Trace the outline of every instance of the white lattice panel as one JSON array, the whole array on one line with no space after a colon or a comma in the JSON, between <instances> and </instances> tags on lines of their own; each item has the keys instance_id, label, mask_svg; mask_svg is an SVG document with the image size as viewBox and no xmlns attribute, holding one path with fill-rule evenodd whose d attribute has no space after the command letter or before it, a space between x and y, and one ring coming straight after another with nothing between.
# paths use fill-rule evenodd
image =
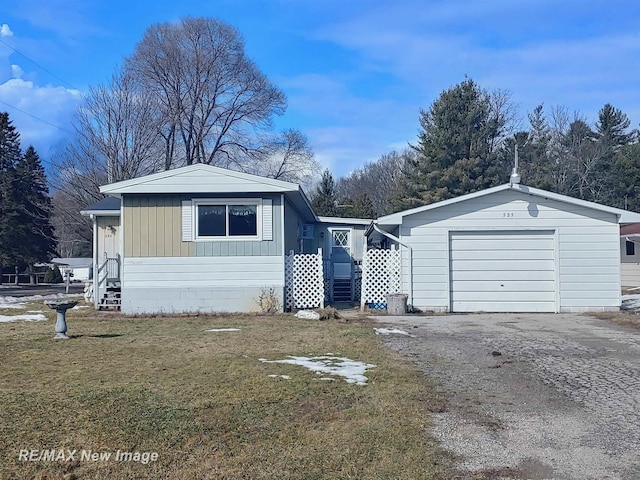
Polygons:
<instances>
[{"instance_id":1,"label":"white lattice panel","mask_svg":"<svg viewBox=\"0 0 640 480\"><path fill-rule=\"evenodd\" d=\"M394 293L400 292L400 271L401 259L400 250L393 249L391 250L373 249L366 251L363 259L362 272L362 281L361 292L362 304L377 303L386 303L385 294Z\"/></svg>"},{"instance_id":2,"label":"white lattice panel","mask_svg":"<svg viewBox=\"0 0 640 480\"><path fill-rule=\"evenodd\" d=\"M291 254L286 257L285 264L286 298L286 306L288 310L296 309L319 308L324 306L325 289L324 280L322 254Z\"/></svg>"}]
</instances>

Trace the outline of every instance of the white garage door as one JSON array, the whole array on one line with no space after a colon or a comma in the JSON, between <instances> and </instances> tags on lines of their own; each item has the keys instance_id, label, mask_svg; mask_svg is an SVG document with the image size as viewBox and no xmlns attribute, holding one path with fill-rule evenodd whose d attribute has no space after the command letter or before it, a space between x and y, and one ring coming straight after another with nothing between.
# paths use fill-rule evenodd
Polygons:
<instances>
[{"instance_id":1,"label":"white garage door","mask_svg":"<svg viewBox=\"0 0 640 480\"><path fill-rule=\"evenodd\" d=\"M554 236L552 231L504 231L484 232L452 232L450 238L450 280L452 312L556 312Z\"/></svg>"}]
</instances>

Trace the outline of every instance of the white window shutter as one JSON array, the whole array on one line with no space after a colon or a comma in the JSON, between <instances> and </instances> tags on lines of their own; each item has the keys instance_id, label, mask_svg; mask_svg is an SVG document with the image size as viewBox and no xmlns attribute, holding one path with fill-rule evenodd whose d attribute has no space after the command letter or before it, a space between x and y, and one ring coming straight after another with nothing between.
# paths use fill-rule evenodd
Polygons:
<instances>
[{"instance_id":1,"label":"white window shutter","mask_svg":"<svg viewBox=\"0 0 640 480\"><path fill-rule=\"evenodd\" d=\"M181 213L182 219L182 224L181 228L182 234L182 241L188 242L189 241L193 241L193 212L192 203L189 199L188 201L182 201Z\"/></svg>"},{"instance_id":2,"label":"white window shutter","mask_svg":"<svg viewBox=\"0 0 640 480\"><path fill-rule=\"evenodd\" d=\"M262 240L273 240L273 208L271 199L263 199L262 204Z\"/></svg>"}]
</instances>

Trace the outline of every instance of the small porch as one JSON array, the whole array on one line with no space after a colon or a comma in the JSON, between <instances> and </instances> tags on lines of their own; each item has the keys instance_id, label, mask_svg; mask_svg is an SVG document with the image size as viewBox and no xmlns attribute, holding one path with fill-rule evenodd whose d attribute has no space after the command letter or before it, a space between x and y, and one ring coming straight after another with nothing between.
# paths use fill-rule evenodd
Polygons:
<instances>
[{"instance_id":1,"label":"small porch","mask_svg":"<svg viewBox=\"0 0 640 480\"><path fill-rule=\"evenodd\" d=\"M93 221L93 284L91 288L92 299L96 309L104 309L111 308L119 310L121 306L121 277L122 267L121 254L123 245L120 233L121 204L119 199L112 197L107 197L81 211L83 215L87 216Z\"/></svg>"},{"instance_id":2,"label":"small porch","mask_svg":"<svg viewBox=\"0 0 640 480\"><path fill-rule=\"evenodd\" d=\"M94 283L93 298L95 308L99 310L114 308L112 309L120 310L121 306L121 258L118 253L113 257L107 257L106 253L101 264L96 265L96 270L97 274L94 277Z\"/></svg>"}]
</instances>

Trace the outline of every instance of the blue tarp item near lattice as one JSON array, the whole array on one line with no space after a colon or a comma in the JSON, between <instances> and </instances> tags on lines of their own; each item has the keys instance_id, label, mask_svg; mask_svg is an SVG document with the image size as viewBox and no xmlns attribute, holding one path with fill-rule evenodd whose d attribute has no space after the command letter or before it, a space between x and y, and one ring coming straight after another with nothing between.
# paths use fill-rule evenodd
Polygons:
<instances>
[{"instance_id":1,"label":"blue tarp item near lattice","mask_svg":"<svg viewBox=\"0 0 640 480\"><path fill-rule=\"evenodd\" d=\"M368 308L372 310L384 310L388 307L387 306L386 302L373 302L368 304Z\"/></svg>"}]
</instances>

